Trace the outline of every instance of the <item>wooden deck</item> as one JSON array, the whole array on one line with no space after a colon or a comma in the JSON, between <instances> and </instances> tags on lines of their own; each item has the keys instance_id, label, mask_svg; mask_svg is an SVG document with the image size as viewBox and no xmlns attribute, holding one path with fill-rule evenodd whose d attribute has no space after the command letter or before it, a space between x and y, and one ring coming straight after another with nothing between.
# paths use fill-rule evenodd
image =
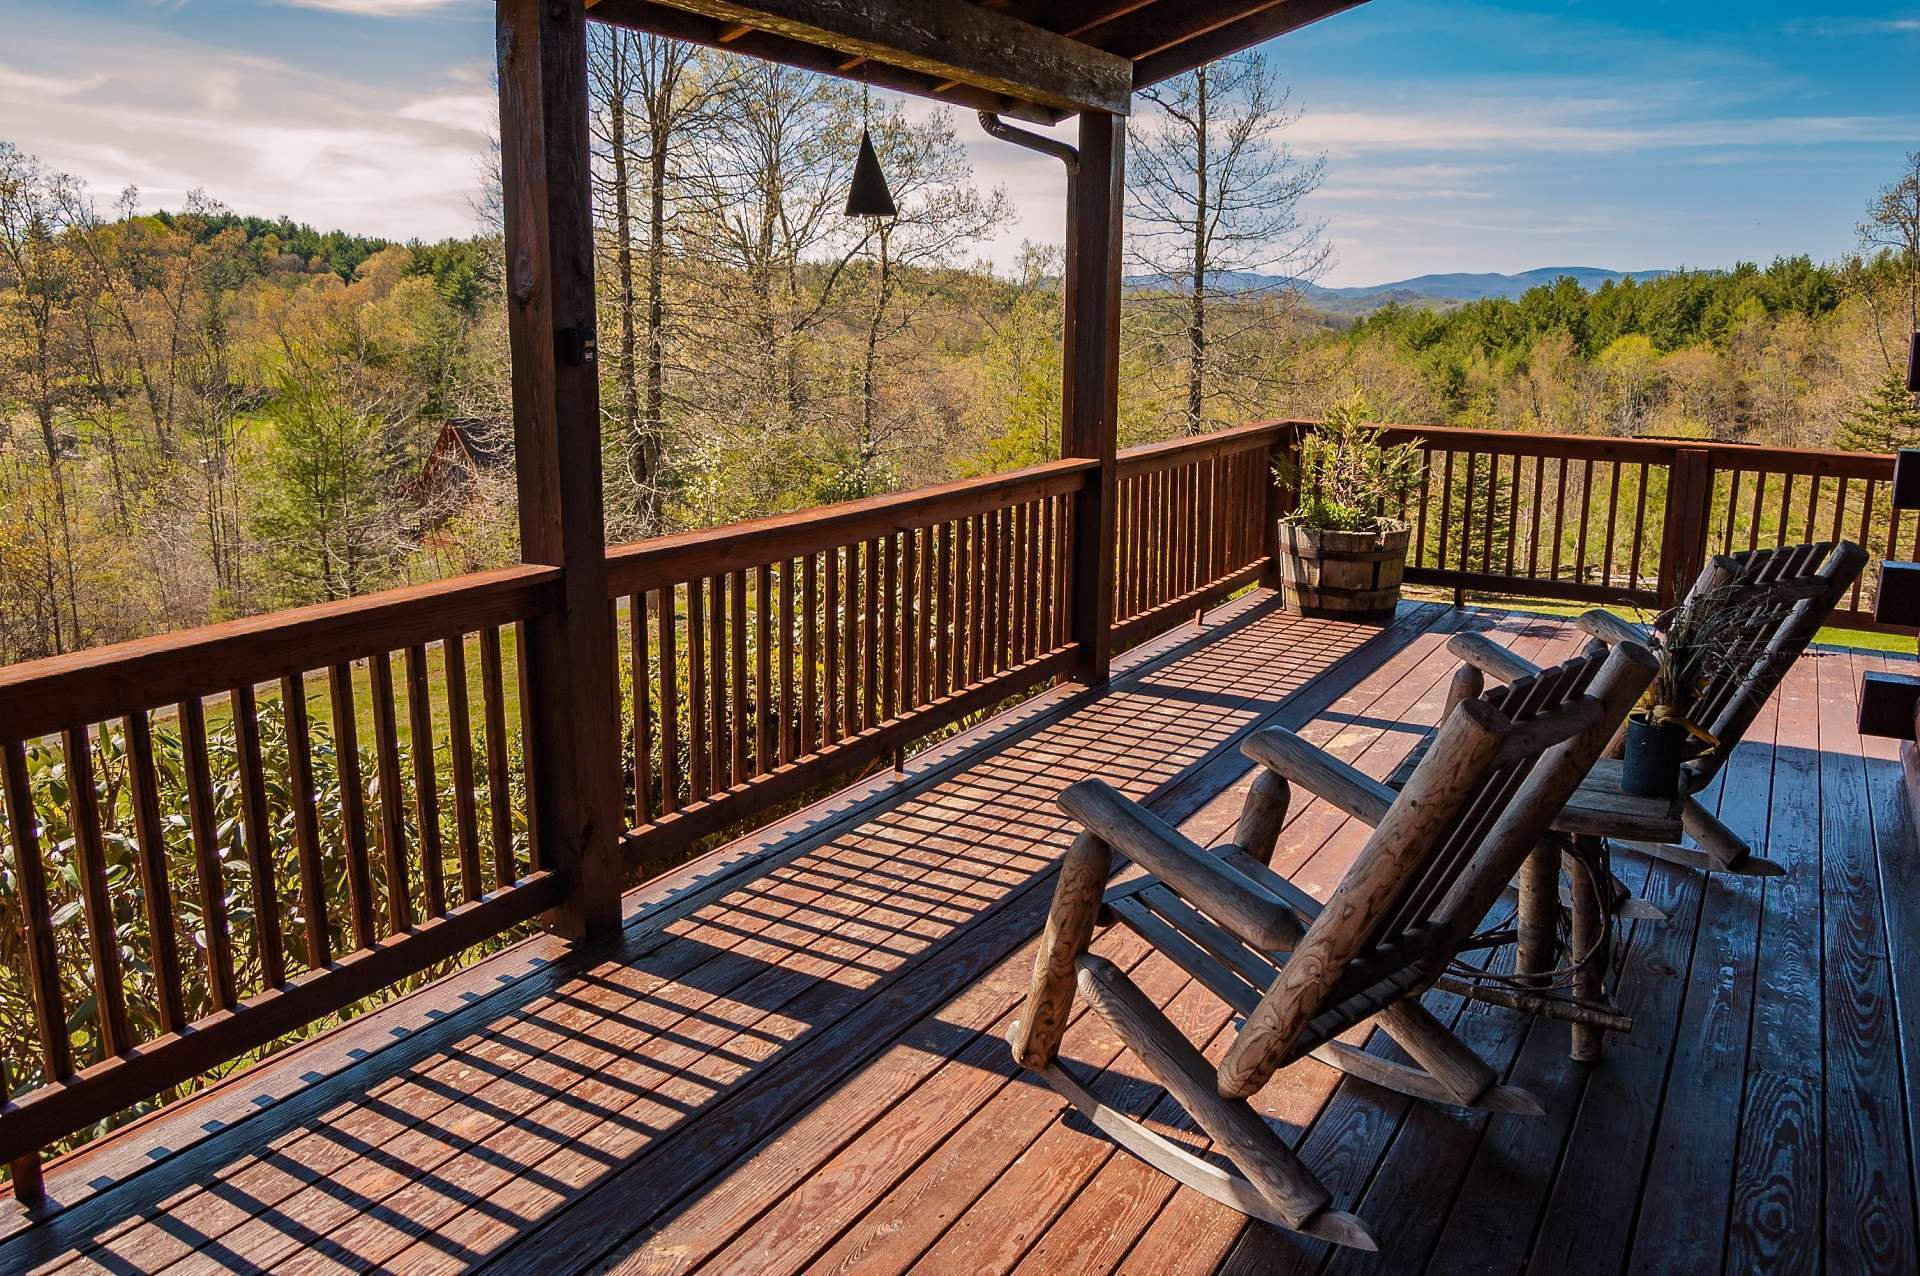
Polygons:
<instances>
[{"instance_id":1,"label":"wooden deck","mask_svg":"<svg viewBox=\"0 0 1920 1276\"><path fill-rule=\"evenodd\" d=\"M1573 650L1575 633L1558 620L1410 605L1387 631L1286 617L1259 594L1130 657L1114 687L1096 697L1057 692L913 762L904 780L870 784L634 895L619 947L583 960L537 938L137 1124L50 1171L51 1214L1 1220L0 1270L492 1270L538 1272L1055 1271L1913 1271L1916 1051L1920 1046L1920 869L1891 746L1853 731L1858 680L1881 656L1827 649L1805 657L1708 796L1725 820L1790 868L1784 879L1711 878L1623 856L1616 869L1672 917L1623 932L1615 993L1637 1022L1598 1068L1568 1063L1565 1028L1435 994L1428 1004L1549 1109L1544 1121L1416 1105L1306 1061L1280 1074L1259 1101L1383 1245L1377 1256L1335 1251L1248 1222L1120 1154L1011 1063L1002 1037L1020 996L1067 826L1050 799L1071 780L1097 773L1208 840L1230 828L1248 770L1236 742L1263 722L1291 725L1375 775L1384 775L1435 719L1453 663L1440 648L1452 628L1478 626L1537 661ZM1108 1102L1195 1138L1095 1017L1079 1016L1064 1051ZM1317 802L1293 812L1276 866L1324 895L1364 831ZM1227 1010L1122 931L1098 941L1192 1033L1225 1046Z\"/></svg>"}]
</instances>

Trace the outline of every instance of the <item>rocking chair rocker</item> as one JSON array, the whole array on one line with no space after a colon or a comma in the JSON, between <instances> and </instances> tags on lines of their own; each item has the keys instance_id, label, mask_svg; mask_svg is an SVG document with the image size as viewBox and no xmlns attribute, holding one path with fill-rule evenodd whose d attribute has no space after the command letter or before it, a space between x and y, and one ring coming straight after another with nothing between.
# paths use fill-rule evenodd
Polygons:
<instances>
[{"instance_id":1,"label":"rocking chair rocker","mask_svg":"<svg viewBox=\"0 0 1920 1276\"><path fill-rule=\"evenodd\" d=\"M1308 1055L1353 1076L1421 1099L1515 1113L1541 1115L1533 1095L1499 1083L1494 1070L1420 1004L1419 998L1475 940L1473 933L1654 675L1653 657L1637 643L1621 643L1610 655L1601 650L1455 705L1423 762L1399 794L1277 727L1252 735L1242 750L1262 764L1229 847L1207 850L1098 780L1076 783L1059 800L1085 827L1063 862L1023 1014L1008 1034L1014 1055L1121 1146L1167 1175L1247 1215L1333 1243L1370 1250L1375 1244L1359 1217L1331 1208L1331 1194L1248 1102L1280 1068ZM1101 1103L1057 1056L1076 988L1239 1170L1236 1175ZM1117 967L1088 951L1095 927L1124 923L1245 1018L1217 1069ZM1375 828L1368 842L1324 906L1268 867L1295 782ZM1394 1063L1336 1040L1340 1033L1371 1019L1418 1064ZM1114 849L1146 872L1106 892Z\"/></svg>"}]
</instances>

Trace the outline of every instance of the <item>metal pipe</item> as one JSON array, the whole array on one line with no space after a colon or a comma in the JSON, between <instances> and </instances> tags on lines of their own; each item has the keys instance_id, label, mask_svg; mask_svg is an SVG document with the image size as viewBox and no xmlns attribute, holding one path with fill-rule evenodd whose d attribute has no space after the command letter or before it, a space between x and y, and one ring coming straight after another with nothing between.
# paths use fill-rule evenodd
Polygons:
<instances>
[{"instance_id":1,"label":"metal pipe","mask_svg":"<svg viewBox=\"0 0 1920 1276\"><path fill-rule=\"evenodd\" d=\"M1060 159L1070 175L1077 174L1079 167L1079 153L1076 148L1064 142L1007 125L996 113L982 110L978 112L978 119L984 131L996 139Z\"/></svg>"}]
</instances>

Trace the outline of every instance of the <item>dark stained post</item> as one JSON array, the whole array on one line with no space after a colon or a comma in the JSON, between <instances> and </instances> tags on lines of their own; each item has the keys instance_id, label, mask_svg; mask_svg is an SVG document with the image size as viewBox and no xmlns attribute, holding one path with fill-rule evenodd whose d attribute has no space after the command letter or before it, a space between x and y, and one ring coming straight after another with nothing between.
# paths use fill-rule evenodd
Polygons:
<instances>
[{"instance_id":1,"label":"dark stained post","mask_svg":"<svg viewBox=\"0 0 1920 1276\"><path fill-rule=\"evenodd\" d=\"M1094 458L1100 466L1076 501L1072 545L1072 636L1081 653L1082 675L1095 686L1107 682L1111 661L1117 486L1116 451L1122 228L1124 200L1125 118L1105 112L1085 111L1079 117L1079 166L1069 182L1064 290L1064 336L1062 458Z\"/></svg>"},{"instance_id":2,"label":"dark stained post","mask_svg":"<svg viewBox=\"0 0 1920 1276\"><path fill-rule=\"evenodd\" d=\"M1679 447L1670 466L1657 591L1659 609L1673 609L1705 564L1707 524L1712 494L1713 472L1710 453L1704 448Z\"/></svg>"},{"instance_id":3,"label":"dark stained post","mask_svg":"<svg viewBox=\"0 0 1920 1276\"><path fill-rule=\"evenodd\" d=\"M564 568L560 609L528 621L521 652L532 745L526 764L538 846L567 882L565 898L548 919L549 927L568 938L591 940L619 927L620 758L611 709L615 692L613 633L606 586L590 197L585 15L581 0L497 0L503 201L522 558Z\"/></svg>"}]
</instances>

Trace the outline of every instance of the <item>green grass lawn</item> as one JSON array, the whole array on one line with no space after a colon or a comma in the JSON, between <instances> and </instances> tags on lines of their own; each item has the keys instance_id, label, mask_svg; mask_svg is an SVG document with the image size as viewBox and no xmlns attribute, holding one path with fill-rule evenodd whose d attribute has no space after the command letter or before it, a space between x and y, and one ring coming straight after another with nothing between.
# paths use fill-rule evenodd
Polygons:
<instances>
[{"instance_id":1,"label":"green grass lawn","mask_svg":"<svg viewBox=\"0 0 1920 1276\"><path fill-rule=\"evenodd\" d=\"M1821 628L1814 640L1818 644L1884 652L1909 657L1915 656L1916 641L1912 636L1830 626ZM1596 608L1590 604L1563 603L1540 600L1479 599L1470 596L1469 604L1522 613L1567 617L1576 617ZM1617 606L1603 608L1635 623L1646 623L1654 617L1653 611ZM1451 595L1439 590L1435 600L1444 601Z\"/></svg>"}]
</instances>

